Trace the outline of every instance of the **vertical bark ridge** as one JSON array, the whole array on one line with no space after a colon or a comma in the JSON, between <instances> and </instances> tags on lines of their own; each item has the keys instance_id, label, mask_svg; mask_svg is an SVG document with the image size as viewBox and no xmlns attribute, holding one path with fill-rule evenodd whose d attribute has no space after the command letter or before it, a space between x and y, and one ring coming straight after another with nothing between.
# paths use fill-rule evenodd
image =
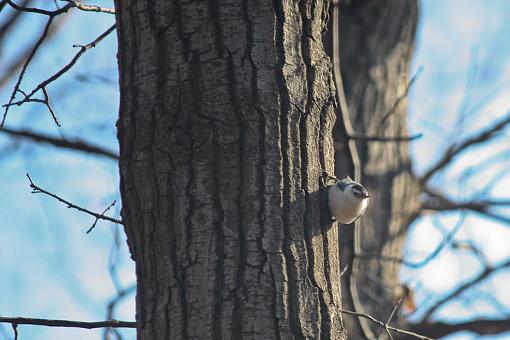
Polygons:
<instances>
[{"instance_id":1,"label":"vertical bark ridge","mask_svg":"<svg viewBox=\"0 0 510 340\"><path fill-rule=\"evenodd\" d=\"M327 307L324 296L325 289L318 283L315 276L320 277L325 275L322 259L324 259L324 251L323 244L317 244L323 242L325 238L321 233L321 226L314 222L313 216L318 213L320 216L320 211L315 203L319 203L319 201L310 199L310 192L317 192L319 188L316 182L312 183L311 178L318 178L322 169L318 168L314 153L307 150L312 145L318 150L318 140L314 130L315 125L313 121L316 113L314 109L314 95L315 85L314 72L310 52L310 37L313 35L310 16L314 15L314 5L311 3L305 3L301 2L299 6L302 32L300 41L302 61L305 65L306 82L308 91L307 93L304 113L300 123L301 137L300 151L304 166L301 166L302 187L305 193L305 208L304 212L305 226L305 243L308 262L308 277L312 285L317 288L318 298L320 301L320 309L318 315L320 326L320 338L328 339L327 330L328 327L326 323Z\"/></svg>"},{"instance_id":2,"label":"vertical bark ridge","mask_svg":"<svg viewBox=\"0 0 510 340\"><path fill-rule=\"evenodd\" d=\"M220 168L222 164L222 159L220 141L222 138L214 120L209 120L213 133L213 170L212 175L214 182L214 208L218 217L215 223L215 228L217 233L216 244L216 249L217 259L215 275L215 287L214 291L215 299L213 312L212 316L213 320L213 330L212 337L217 340L222 339L222 319L225 313L224 307L228 307L224 304L226 283L224 282L224 278L226 270L225 257L225 243L226 239L224 230L225 226L224 211L223 213L222 202L224 199L221 194L221 178L222 174ZM222 22L220 16L218 2L215 0L207 1L208 7L208 12L211 24L207 26L212 32L216 53L216 57L222 59L224 52ZM227 77L231 76L227 66ZM213 104L213 107L217 106Z\"/></svg>"},{"instance_id":3,"label":"vertical bark ridge","mask_svg":"<svg viewBox=\"0 0 510 340\"><path fill-rule=\"evenodd\" d=\"M218 0L207 0L209 15L212 23L209 27L213 32L214 41L216 49L216 53L219 58L223 58L224 54L224 41L223 36L222 21L220 15L220 8Z\"/></svg>"},{"instance_id":4,"label":"vertical bark ridge","mask_svg":"<svg viewBox=\"0 0 510 340\"><path fill-rule=\"evenodd\" d=\"M291 188L295 186L292 172L296 171L291 166L291 160L293 155L289 154L292 150L289 144L289 130L292 117L292 112L290 106L290 97L284 69L287 62L285 52L286 17L283 5L277 1L273 0L274 11L276 18L276 23L275 42L277 62L276 81L279 89L280 129L280 142L282 165L282 183L283 187L282 196L283 203L282 210L283 229L284 235L282 254L285 265L287 279L284 296L286 308L285 311L289 320L289 325L294 337L298 339L304 339L305 337L299 314L299 310L298 306L299 302L300 279L297 275L297 271L295 267L296 260L295 258L296 252L293 246L292 242L298 239L293 237L291 227L292 222L289 204L292 198ZM290 283L288 282L297 283L297 289L289 289Z\"/></svg>"},{"instance_id":5,"label":"vertical bark ridge","mask_svg":"<svg viewBox=\"0 0 510 340\"><path fill-rule=\"evenodd\" d=\"M244 176L245 171L244 154L243 150L246 146L243 132L247 128L242 115L241 108L236 90L237 86L237 82L235 76L235 68L233 58L229 51L227 51L228 55L226 60L227 62L227 74L229 82L229 94L237 122L238 129L242 132L239 135L238 154L239 152L238 161L240 171L239 174L239 182L237 196L237 208L240 213L237 229L239 243L238 250L238 257L237 270L235 280L234 302L232 310L232 322L233 327L231 335L231 339L240 339L242 330L242 322L241 305L242 303L239 290L242 291L245 289L244 284L244 276L246 257L246 246L245 242L246 234L244 230L244 220L243 216L247 213L242 202L243 198L242 196L243 190L247 185Z\"/></svg>"},{"instance_id":6,"label":"vertical bark ridge","mask_svg":"<svg viewBox=\"0 0 510 340\"><path fill-rule=\"evenodd\" d=\"M248 0L242 1L243 15L246 22L246 31L247 37L246 51L242 62L248 62L251 68L250 77L250 93L251 103L257 116L255 130L258 136L258 151L257 155L259 162L255 175L257 179L257 192L259 208L257 219L260 228L256 236L256 248L261 255L261 262L258 271L258 283L266 287L270 287L269 292L265 293L263 298L258 298L268 309L269 326L267 329L266 338L281 339L283 335L286 339L289 330L288 323L281 315L281 307L279 293L281 289L282 282L274 279L273 270L281 270L281 256L278 252L281 247L279 232L281 224L280 214L274 214L270 211L275 209L274 200L277 196L280 202L279 192L275 194L274 190L269 190L270 184L274 178L273 170L269 171L265 169L279 168L280 160L268 162L266 160L271 158L271 146L265 147L271 143L271 138L267 136L272 132L270 123L271 119L266 119L266 115L270 112L270 108L264 105L270 96L263 96L264 88L258 88L259 73L262 77L274 74L271 68L264 67L259 71L261 53L265 53L264 48L261 43L256 43L255 40L261 41L264 37L264 30L255 31L255 27L261 27L261 22L256 23L257 15L264 11L273 13L271 5L265 7ZM271 87L264 90L274 95ZM268 244L268 239L272 239L273 245ZM273 30L269 29L268 33L273 35ZM278 179L281 172L277 171ZM276 206L279 210L279 202Z\"/></svg>"},{"instance_id":7,"label":"vertical bark ridge","mask_svg":"<svg viewBox=\"0 0 510 340\"><path fill-rule=\"evenodd\" d=\"M221 176L219 169L220 162L220 158L218 130L213 122L211 126L213 132L212 139L213 147L212 160L217 160L217 162L213 162L213 169L212 173L214 181L213 189L214 205L214 209L216 217L214 224L215 229L217 234L216 239L216 253L215 284L214 292L215 298L212 317L214 318L213 324L213 331L212 336L217 340L221 339L222 330L221 319L224 312L223 308L224 304L224 282L225 268L224 259L225 253L224 249L225 241L225 237L223 229L224 217L224 213L222 205L222 198L220 192L219 176Z\"/></svg>"},{"instance_id":8,"label":"vertical bark ridge","mask_svg":"<svg viewBox=\"0 0 510 340\"><path fill-rule=\"evenodd\" d=\"M216 272L222 264L221 254L217 247L217 240L221 233L218 229L219 218L218 211L221 207L217 197L217 184L215 180L208 172L216 172L215 166L211 165L212 155L217 155L217 138L213 125L204 112L203 92L204 70L198 51L194 51L192 46L190 73L190 90L193 96L191 116L191 134L193 142L192 146L194 158L189 168L195 179L191 186L191 199L195 201L195 209L191 211L190 223L189 227L191 238L189 248L191 254L196 254L196 263L183 273L188 293L186 303L189 313L188 328L189 337L215 337L215 324L214 320L217 300L214 292L218 285ZM204 273L211 279L202 287L197 287L195 283ZM199 299L205 300L202 309ZM204 326L198 328L193 326L200 323ZM203 252L204 247L209 252ZM206 211L205 206L211 207Z\"/></svg>"},{"instance_id":9,"label":"vertical bark ridge","mask_svg":"<svg viewBox=\"0 0 510 340\"><path fill-rule=\"evenodd\" d=\"M265 124L264 113L261 109L257 80L258 76L257 69L252 56L254 46L253 21L250 15L249 0L243 0L241 4L241 14L245 22L246 44L243 56L240 64L244 66L249 66L249 70L246 71L250 86L249 87L249 105L253 107L255 119L252 124L252 128L257 136L256 140L257 150L255 157L257 161L253 175L256 185L255 191L257 198L258 210L255 217L259 227L259 232L254 235L256 239L256 249L260 255L260 266L257 273L258 277L258 285L267 284L268 276L264 276L264 267L268 265L268 255L265 250L263 244L263 240L265 232L264 213L263 207L265 206L264 188L265 178L264 168L265 168L264 156L265 152ZM268 335L272 335L277 339L279 335L276 318L271 325L272 332L268 329ZM237 335L235 330L237 326L234 327L233 335ZM240 316L234 322L240 322ZM240 305L235 310L239 311Z\"/></svg>"}]
</instances>

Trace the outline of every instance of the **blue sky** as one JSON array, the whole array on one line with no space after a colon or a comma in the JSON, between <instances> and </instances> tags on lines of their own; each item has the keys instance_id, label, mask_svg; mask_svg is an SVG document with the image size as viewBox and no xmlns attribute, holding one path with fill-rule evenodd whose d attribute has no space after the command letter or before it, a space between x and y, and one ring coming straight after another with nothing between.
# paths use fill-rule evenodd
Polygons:
<instances>
[{"instance_id":1,"label":"blue sky","mask_svg":"<svg viewBox=\"0 0 510 340\"><path fill-rule=\"evenodd\" d=\"M13 143L0 134L0 190L5 194L0 196L0 272L0 315L87 320L105 319L106 304L116 293L108 271L108 263L116 226L101 222L91 234L84 234L93 222L92 218L70 209L40 194L31 194L25 172L29 173L38 185L92 210L101 211L118 196L118 173L116 163L110 160L27 143ZM424 69L409 96L409 125L411 132L424 132L424 137L410 146L415 171L420 175L437 159L452 138L465 137L506 113L510 107L510 42L506 32L510 32L510 1L504 0L423 0L420 5L421 12L412 75L420 66ZM44 106L33 104L11 109L6 127L29 127L35 130L70 137L78 136L117 151L115 128L118 104L115 33L84 55L76 67L48 89L63 127L57 130ZM77 52L71 45L88 43L110 26L114 18L110 15L75 11L61 24L66 26L39 52L27 73L22 88L28 90L63 66ZM477 260L470 255L447 252L418 272L402 271L403 280L434 294L445 294L460 281L481 270ZM442 188L453 197L469 197L492 175L509 165L506 161L487 170L483 177L477 176L459 183L458 178L464 169L491 155L507 150L508 132L484 149L477 148L456 160L453 167L433 180L433 185ZM464 226L458 233L458 239L477 239L489 263L496 263L510 255L510 231L508 227L475 215L468 215ZM428 216L415 223L406 247L406 255L412 259L426 255L442 238L433 222L438 218L447 230L452 228L459 217L455 214L443 214L438 217ZM22 326L20 330L21 339L100 339L102 331ZM44 17L34 15L25 17L23 28L14 33L0 60L0 73L5 61L16 56L23 44L37 35ZM473 305L453 304L439 313L443 316L499 315L491 306L474 299ZM123 238L120 244L118 273L122 286L127 287L135 282L134 267ZM504 282L509 280L508 273L476 289L494 292L502 304L509 308L510 302ZM134 320L134 298L131 294L117 309L116 319ZM481 109L468 116L460 129L455 129L459 110L469 111L477 107L476 103L489 95ZM505 197L510 183L506 176L501 175L503 181L490 192L493 196ZM0 91L1 103L7 102L13 82ZM471 100L462 104L469 78ZM469 334L459 334L448 339L474 339ZM10 327L4 326L0 338L11 334ZM418 302L426 303L427 295L418 292ZM111 7L110 1L99 1L95 4ZM126 331L126 339L134 339L134 332ZM486 339L509 339L508 335ZM112 213L117 217L119 209L117 204Z\"/></svg>"},{"instance_id":2,"label":"blue sky","mask_svg":"<svg viewBox=\"0 0 510 340\"><path fill-rule=\"evenodd\" d=\"M101 221L91 234L84 233L95 222L93 218L70 209L40 194L31 194L25 173L29 173L36 184L94 211L101 211L115 199L119 202L118 191L118 170L115 162L106 158L94 157L54 148L23 143L15 145L0 135L1 159L1 191L8 194L0 195L0 270L3 274L0 283L0 314L4 316L22 316L84 320L105 320L107 302L115 295L115 288L107 270L116 226ZM115 127L118 105L116 54L116 37L114 32L99 45L85 54L71 71L48 88L54 108L63 127L58 130L44 106L32 104L13 109L9 114L6 125L12 127L25 127L58 136L79 137L113 150L118 150ZM21 89L28 90L66 64L78 50L71 45L89 43L112 24L115 18L111 15L73 11L61 24L65 26L36 56L25 78ZM102 331L26 326L20 327L20 339L100 339ZM32 15L25 17L22 30L15 32L3 54L7 61L18 54L23 45L19 42L31 39L39 33L44 17ZM124 237L121 236L118 275L123 287L129 287L135 280L133 263L130 259ZM134 320L134 298L132 294L117 308L116 319ZM2 103L7 102L13 83L0 93ZM134 331L127 331L125 339L135 338ZM118 216L120 207L118 203L113 209L113 215ZM110 2L103 1L97 4L112 6ZM10 327L4 326L7 334L11 335ZM4 338L4 332L0 332L0 339Z\"/></svg>"},{"instance_id":3,"label":"blue sky","mask_svg":"<svg viewBox=\"0 0 510 340\"><path fill-rule=\"evenodd\" d=\"M441 1L425 0L420 3L420 18L412 75L422 66L423 70L409 96L409 111L408 122L411 133L424 132L424 138L411 144L411 155L415 172L421 175L441 156L446 147L454 141L459 141L492 124L510 111L510 42L507 35L510 30L510 1L455 0ZM451 197L459 200L472 198L488 184L498 182L487 192L490 197L507 198L510 181L508 175L510 150L508 129L484 147L473 147L457 158L449 168L433 178L430 185L440 189ZM467 252L444 251L440 256L419 271L403 270L402 279L417 289L417 301L423 307L429 306L442 296L483 269L479 259ZM510 278L508 270L492 277L462 296L467 298L447 305L435 315L453 322L463 319L486 317L508 317L510 310L510 299L507 293L507 283ZM468 213L462 227L454 238L459 241L474 240L479 246L482 255L490 265L496 265L510 255L510 230L508 226L472 213ZM436 227L440 223L446 231L451 230L460 218L460 213L445 213L437 215L426 216L413 224L407 243L406 254L408 258L418 260L427 255L441 241L443 233ZM480 337L464 332L448 337L448 339L510 339L510 334ZM466 168L484 163L491 164L477 175L469 177L465 172ZM488 302L487 295L495 296L500 305L496 307ZM510 215L508 209L500 211ZM496 160L487 163L491 157Z\"/></svg>"}]
</instances>

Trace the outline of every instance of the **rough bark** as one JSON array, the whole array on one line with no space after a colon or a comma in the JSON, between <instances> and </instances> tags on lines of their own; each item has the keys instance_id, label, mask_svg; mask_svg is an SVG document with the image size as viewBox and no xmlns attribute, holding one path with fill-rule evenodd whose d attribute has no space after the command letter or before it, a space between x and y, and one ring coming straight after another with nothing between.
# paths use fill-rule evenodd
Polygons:
<instances>
[{"instance_id":1,"label":"rough bark","mask_svg":"<svg viewBox=\"0 0 510 340\"><path fill-rule=\"evenodd\" d=\"M118 26L121 103L118 125L123 219L132 256L136 263L137 281L136 316L139 339L343 339L344 335L340 312L339 231L331 225L321 181L322 172L332 173L334 167L332 133L335 116L331 63L322 46L322 36L327 25L328 1L198 1L116 0Z\"/></svg>"},{"instance_id":2,"label":"rough bark","mask_svg":"<svg viewBox=\"0 0 510 340\"><path fill-rule=\"evenodd\" d=\"M348 272L343 282L344 302L345 307L369 314L381 320L386 321L394 306L399 285L399 264L394 262L381 261L381 256L402 257L402 249L407 226L413 221L419 208L419 185L411 174L407 142L368 142L360 140L356 142L360 160L362 181L371 194L369 207L356 230L351 227L344 227L342 234L342 263L350 263L352 270ZM415 31L418 15L417 2L406 0L359 0L342 7L340 21L340 61L346 97L354 130L358 133L383 136L407 136L406 121L406 100L402 101L393 113L388 113L399 97L404 94L409 81L408 75L411 56L414 47ZM345 322L350 337L354 339L385 336L385 331L357 318L346 317ZM345 160L345 149L337 153L336 172L339 177L353 172ZM344 146L346 138L341 119L335 129L335 139L340 147ZM355 238L359 244L355 250Z\"/></svg>"}]
</instances>

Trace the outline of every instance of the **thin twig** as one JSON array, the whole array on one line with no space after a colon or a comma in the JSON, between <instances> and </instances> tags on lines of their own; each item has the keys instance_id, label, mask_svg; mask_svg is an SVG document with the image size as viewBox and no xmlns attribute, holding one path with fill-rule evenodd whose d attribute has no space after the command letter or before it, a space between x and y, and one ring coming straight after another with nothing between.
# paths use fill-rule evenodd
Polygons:
<instances>
[{"instance_id":1,"label":"thin twig","mask_svg":"<svg viewBox=\"0 0 510 340\"><path fill-rule=\"evenodd\" d=\"M345 265L341 272L340 272L339 276L340 278L346 273L349 268L349 265Z\"/></svg>"},{"instance_id":2,"label":"thin twig","mask_svg":"<svg viewBox=\"0 0 510 340\"><path fill-rule=\"evenodd\" d=\"M5 108L2 120L0 124L0 127L3 127L8 113L9 108L13 102L15 98L16 94L19 90L21 83L28 66L35 55L37 51L42 44L46 37L54 17L50 16L41 35L36 43L33 48L24 64L23 63L22 69L19 75L10 98L8 104L4 105Z\"/></svg>"},{"instance_id":3,"label":"thin twig","mask_svg":"<svg viewBox=\"0 0 510 340\"><path fill-rule=\"evenodd\" d=\"M388 324L386 324L384 328L386 333L388 336L390 340L394 340L394 339L390 331Z\"/></svg>"},{"instance_id":4,"label":"thin twig","mask_svg":"<svg viewBox=\"0 0 510 340\"><path fill-rule=\"evenodd\" d=\"M397 311L399 310L404 300L404 296L403 296L401 297L400 297L396 304L394 306L391 313L390 314L386 323L386 325L389 325Z\"/></svg>"},{"instance_id":5,"label":"thin twig","mask_svg":"<svg viewBox=\"0 0 510 340\"><path fill-rule=\"evenodd\" d=\"M18 332L18 323L11 323L12 328L14 333L14 340L18 340L19 333Z\"/></svg>"},{"instance_id":6,"label":"thin twig","mask_svg":"<svg viewBox=\"0 0 510 340\"><path fill-rule=\"evenodd\" d=\"M11 58L11 62L7 65L8 64L3 65L2 70L3 70L2 74L0 78L0 88L2 88L17 72L24 64L29 57L33 51L33 47L31 44L27 44L15 57ZM48 43L52 39L57 35L55 34L59 29L65 22L65 20L58 20L53 22L47 33L45 38L39 48L42 48L43 45ZM19 11L16 13L24 13ZM42 30L44 31L44 26Z\"/></svg>"},{"instance_id":7,"label":"thin twig","mask_svg":"<svg viewBox=\"0 0 510 340\"><path fill-rule=\"evenodd\" d=\"M500 215L490 211L491 206L501 206L510 205L510 199L492 199L476 200L461 202L455 202L450 199L439 192L430 188L425 187L424 192L430 196L422 203L422 209L427 210L441 211L464 210L470 210L484 215L488 217L499 221L506 224L510 224L510 217Z\"/></svg>"},{"instance_id":8,"label":"thin twig","mask_svg":"<svg viewBox=\"0 0 510 340\"><path fill-rule=\"evenodd\" d=\"M64 74L73 66L74 66L80 57L88 50L94 47L106 37L115 30L116 24L114 24L110 27L93 41L88 44L84 45L75 45L72 47L80 47L80 49L71 60L71 61L50 77L45 80L39 84L23 99L15 102L11 101L7 104L4 104L4 107L7 107L15 105L19 106L24 103L29 101L34 94L62 76Z\"/></svg>"},{"instance_id":9,"label":"thin twig","mask_svg":"<svg viewBox=\"0 0 510 340\"><path fill-rule=\"evenodd\" d=\"M467 332L471 332L480 335L494 335L510 331L510 319L504 319L484 319L472 320L465 322L456 323L434 322L424 322L413 325L413 330L438 338L441 338L454 333L462 331Z\"/></svg>"},{"instance_id":10,"label":"thin twig","mask_svg":"<svg viewBox=\"0 0 510 340\"><path fill-rule=\"evenodd\" d=\"M120 301L131 294L136 290L136 284L132 284L126 288L117 291L117 295L108 303L107 308L107 318L112 320L114 312L115 308ZM110 331L114 333L118 340L122 340L122 337L120 333L114 328L107 328L104 332L104 339L109 339L108 334Z\"/></svg>"},{"instance_id":11,"label":"thin twig","mask_svg":"<svg viewBox=\"0 0 510 340\"><path fill-rule=\"evenodd\" d=\"M83 11L102 12L101 13L115 14L115 10L110 8L106 8L95 5L85 5L80 2L82 1L74 0L65 0L67 1L73 5L73 7L75 7Z\"/></svg>"},{"instance_id":12,"label":"thin twig","mask_svg":"<svg viewBox=\"0 0 510 340\"><path fill-rule=\"evenodd\" d=\"M114 319L115 309L118 303L125 297L136 289L136 284L132 284L130 287L124 288L119 278L118 274L120 239L120 228L113 226L111 228L113 235L113 240L109 255L108 264L108 269L110 276L110 278L116 290L116 296L112 299L111 299L107 305L106 319ZM103 340L110 340L110 334L113 333L117 340L123 340L122 335L115 328L106 328L103 332Z\"/></svg>"},{"instance_id":13,"label":"thin twig","mask_svg":"<svg viewBox=\"0 0 510 340\"><path fill-rule=\"evenodd\" d=\"M15 26L16 22L20 19L22 15L22 11L14 11L10 17L1 25L0 30L0 40L2 40L5 35ZM23 0L21 6L24 6L30 2L32 0ZM6 5L7 3L8 2L4 2L2 7Z\"/></svg>"},{"instance_id":14,"label":"thin twig","mask_svg":"<svg viewBox=\"0 0 510 340\"><path fill-rule=\"evenodd\" d=\"M427 311L424 315L422 319L423 321L428 320L435 311L459 295L466 290L479 283L489 276L498 271L506 268L510 267L510 257L506 260L496 266L487 266L480 274L468 281L460 285L454 290L449 294L438 301L430 308Z\"/></svg>"},{"instance_id":15,"label":"thin twig","mask_svg":"<svg viewBox=\"0 0 510 340\"><path fill-rule=\"evenodd\" d=\"M345 314L356 316L360 318L364 318L369 320L378 325L384 328L395 332L401 334L412 336L419 339L426 340L433 340L433 339L416 333L414 332L404 330L390 326L387 325L383 322L375 318L368 314L351 311L350 310L340 309L340 313L341 312Z\"/></svg>"},{"instance_id":16,"label":"thin twig","mask_svg":"<svg viewBox=\"0 0 510 340\"><path fill-rule=\"evenodd\" d=\"M95 227L99 219L97 216L94 222L90 228L86 231L86 234L90 233ZM116 204L116 200L114 200L108 207L104 209L102 213L100 215L104 216L105 213L112 207Z\"/></svg>"},{"instance_id":17,"label":"thin twig","mask_svg":"<svg viewBox=\"0 0 510 340\"><path fill-rule=\"evenodd\" d=\"M36 142L45 143L53 145L62 148L103 156L114 160L118 160L118 154L115 152L79 139L70 140L57 138L29 130L22 129L18 130L2 127L0 129L0 133L4 133L17 138L24 138L32 140Z\"/></svg>"},{"instance_id":18,"label":"thin twig","mask_svg":"<svg viewBox=\"0 0 510 340\"><path fill-rule=\"evenodd\" d=\"M72 203L62 198L57 195L47 191L34 184L28 173L26 175L30 182L30 186L32 189L32 193L42 193L52 197L65 204L70 208L72 208L88 214L95 217L96 219L100 219L108 221L119 224L122 224L122 221L105 215L96 213Z\"/></svg>"},{"instance_id":19,"label":"thin twig","mask_svg":"<svg viewBox=\"0 0 510 340\"><path fill-rule=\"evenodd\" d=\"M0 323L10 323L13 325L34 325L54 327L80 328L89 329L102 328L106 327L119 328L136 328L136 322L113 320L98 321L94 322L76 321L70 320L48 319L33 318L17 317L0 317Z\"/></svg>"},{"instance_id":20,"label":"thin twig","mask_svg":"<svg viewBox=\"0 0 510 340\"><path fill-rule=\"evenodd\" d=\"M44 87L43 86L42 90L44 97L44 103L47 107L55 123L58 127L61 127L56 115L50 104L49 95L46 88Z\"/></svg>"},{"instance_id":21,"label":"thin twig","mask_svg":"<svg viewBox=\"0 0 510 340\"><path fill-rule=\"evenodd\" d=\"M0 1L0 12L2 11L7 4L7 0L4 0Z\"/></svg>"},{"instance_id":22,"label":"thin twig","mask_svg":"<svg viewBox=\"0 0 510 340\"><path fill-rule=\"evenodd\" d=\"M420 183L424 184L437 172L442 169L446 166L460 153L469 147L473 145L479 144L487 141L494 137L510 123L510 113L505 118L501 120L492 126L485 129L476 135L469 138L459 144L455 144L450 145L438 162L425 172L423 176L419 179Z\"/></svg>"},{"instance_id":23,"label":"thin twig","mask_svg":"<svg viewBox=\"0 0 510 340\"><path fill-rule=\"evenodd\" d=\"M416 72L409 81L403 94L397 98L392 106L383 116L379 124L379 127L382 127L386 121L392 114L396 112L396 110L399 105L408 95L408 93L411 87L417 79L423 70L423 66L420 66Z\"/></svg>"},{"instance_id":24,"label":"thin twig","mask_svg":"<svg viewBox=\"0 0 510 340\"><path fill-rule=\"evenodd\" d=\"M349 138L368 142L401 142L412 141L420 138L424 135L421 133L409 136L381 136L369 135L365 134L353 133L353 134L348 136Z\"/></svg>"},{"instance_id":25,"label":"thin twig","mask_svg":"<svg viewBox=\"0 0 510 340\"><path fill-rule=\"evenodd\" d=\"M10 6L19 11L27 12L45 15L50 17L51 18L66 12L71 8L74 6L72 4L68 4L65 6L59 9L52 11L45 10L43 9L35 8L20 6L16 4L12 1L11 0L7 0L7 2Z\"/></svg>"},{"instance_id":26,"label":"thin twig","mask_svg":"<svg viewBox=\"0 0 510 340\"><path fill-rule=\"evenodd\" d=\"M423 259L417 262L413 262L406 260L402 257L386 256L382 255L378 253L369 253L365 252L357 256L360 258L365 258L388 262L399 263L407 267L412 268L420 268L424 266L432 260L437 257L446 246L452 242L456 234L460 229L465 219L465 214L462 214L456 224L446 236L442 240L438 246L428 255Z\"/></svg>"}]
</instances>

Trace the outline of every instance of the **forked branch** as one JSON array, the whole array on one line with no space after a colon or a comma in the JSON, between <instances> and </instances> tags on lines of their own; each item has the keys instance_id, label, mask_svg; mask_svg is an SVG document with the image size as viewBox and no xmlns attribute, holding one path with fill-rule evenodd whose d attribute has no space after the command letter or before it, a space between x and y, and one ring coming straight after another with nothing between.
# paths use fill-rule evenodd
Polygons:
<instances>
[{"instance_id":1,"label":"forked branch","mask_svg":"<svg viewBox=\"0 0 510 340\"><path fill-rule=\"evenodd\" d=\"M99 219L108 221L119 224L122 224L122 221L108 216L91 211L85 208L81 207L66 200L57 195L50 192L36 185L32 180L28 173L25 175L28 177L30 184L30 188L32 189L32 193L42 193L52 197L61 202L65 204L70 208L80 211L95 217L96 219L93 226L96 224ZM104 211L106 212L112 205L111 205Z\"/></svg>"},{"instance_id":2,"label":"forked branch","mask_svg":"<svg viewBox=\"0 0 510 340\"><path fill-rule=\"evenodd\" d=\"M483 130L477 134L467 139L459 144L455 144L450 145L436 164L426 171L423 176L419 179L420 183L424 184L436 173L451 163L454 158L469 147L475 145L485 142L498 135L510 122L510 112L506 117L493 125Z\"/></svg>"}]
</instances>

